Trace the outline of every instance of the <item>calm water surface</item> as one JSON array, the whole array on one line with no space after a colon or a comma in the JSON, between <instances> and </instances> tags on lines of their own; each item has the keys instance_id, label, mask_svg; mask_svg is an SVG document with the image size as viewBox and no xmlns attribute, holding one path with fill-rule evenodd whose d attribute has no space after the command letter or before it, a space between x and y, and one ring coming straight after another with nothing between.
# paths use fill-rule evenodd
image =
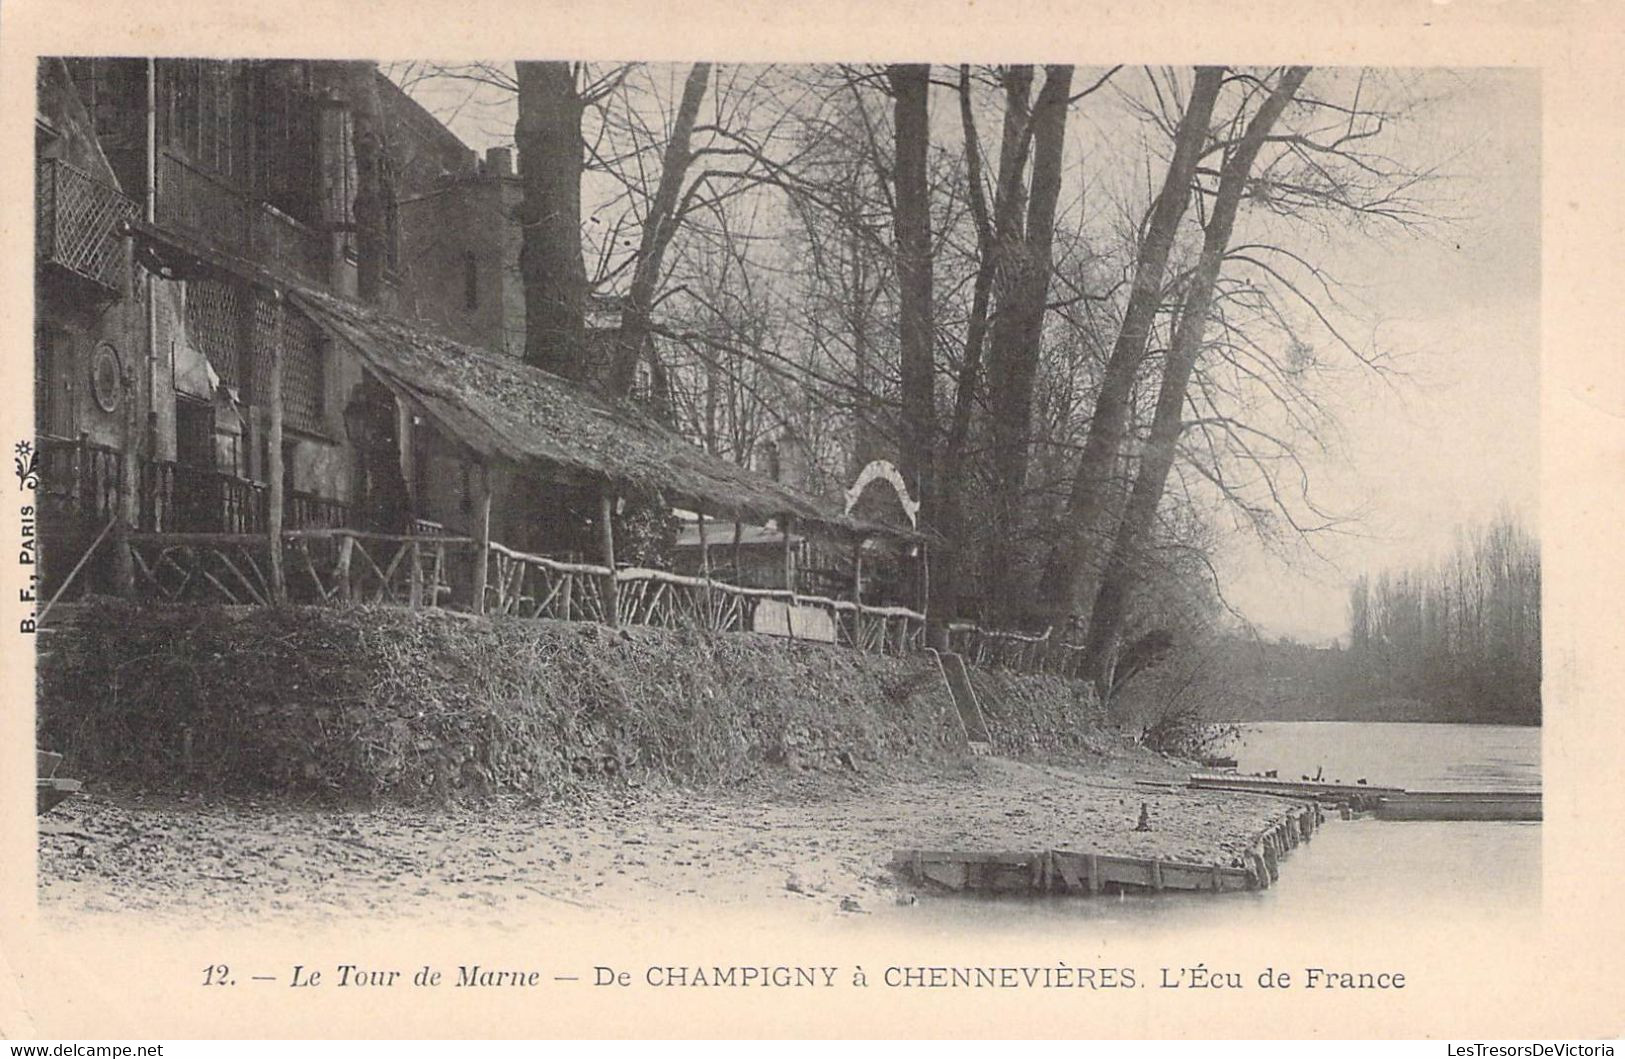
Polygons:
<instances>
[{"instance_id":1,"label":"calm water surface","mask_svg":"<svg viewBox=\"0 0 1625 1059\"><path fill-rule=\"evenodd\" d=\"M1432 923L1476 929L1490 923L1533 920L1540 910L1541 830L1539 823L1339 820L1335 816L1284 860L1279 884L1266 891L1218 895L1164 894L1090 899L931 897L906 910L924 932L958 936L982 926L992 932L1055 931L1083 925L1100 936L1253 925L1270 930L1301 928L1310 931L1342 921L1368 921L1374 909L1423 915ZM1244 773L1275 769L1284 780L1322 772L1323 778L1427 790L1535 790L1540 788L1540 729L1500 726L1331 722L1275 722L1244 725L1239 741L1226 749Z\"/></svg>"}]
</instances>

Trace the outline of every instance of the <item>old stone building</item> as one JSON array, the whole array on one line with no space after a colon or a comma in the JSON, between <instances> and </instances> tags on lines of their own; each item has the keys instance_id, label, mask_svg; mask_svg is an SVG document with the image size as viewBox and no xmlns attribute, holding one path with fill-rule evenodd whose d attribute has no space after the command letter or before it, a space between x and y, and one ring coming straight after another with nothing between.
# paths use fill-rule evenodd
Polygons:
<instances>
[{"instance_id":1,"label":"old stone building","mask_svg":"<svg viewBox=\"0 0 1625 1059\"><path fill-rule=\"evenodd\" d=\"M485 572L496 544L571 561L615 559L613 538L636 513L667 512L673 503L720 518L824 527L838 536L871 533L839 509L771 478L706 455L640 410L523 364L523 301L513 212L520 190L505 151L479 156L369 64L287 60L47 59L38 67L37 444L47 594L80 568L81 588L266 601L296 590L329 599L337 567L348 599L352 551L367 559L384 596L408 581L413 601L455 592L475 610L485 607ZM609 349L618 315L612 299L591 305L595 349ZM297 556L308 578L286 572Z\"/></svg>"}]
</instances>

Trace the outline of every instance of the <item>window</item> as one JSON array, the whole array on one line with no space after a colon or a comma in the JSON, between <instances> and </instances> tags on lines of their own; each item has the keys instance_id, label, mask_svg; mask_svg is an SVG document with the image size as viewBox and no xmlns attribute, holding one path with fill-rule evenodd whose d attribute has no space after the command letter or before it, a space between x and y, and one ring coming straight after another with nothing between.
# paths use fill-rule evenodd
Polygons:
<instances>
[{"instance_id":1,"label":"window","mask_svg":"<svg viewBox=\"0 0 1625 1059\"><path fill-rule=\"evenodd\" d=\"M464 304L466 310L473 311L479 308L478 267L478 260L476 254L472 251L468 251L463 254L464 277Z\"/></svg>"}]
</instances>

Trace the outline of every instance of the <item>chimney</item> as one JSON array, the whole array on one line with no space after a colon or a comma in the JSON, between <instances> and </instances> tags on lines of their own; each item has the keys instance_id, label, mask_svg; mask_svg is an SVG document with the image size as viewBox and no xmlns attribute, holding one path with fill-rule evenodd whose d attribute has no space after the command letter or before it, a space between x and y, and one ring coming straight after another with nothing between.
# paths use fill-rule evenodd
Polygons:
<instances>
[{"instance_id":1,"label":"chimney","mask_svg":"<svg viewBox=\"0 0 1625 1059\"><path fill-rule=\"evenodd\" d=\"M493 178L501 179L510 178L514 175L512 161L512 152L510 148L500 147L488 148L486 156L486 175Z\"/></svg>"}]
</instances>

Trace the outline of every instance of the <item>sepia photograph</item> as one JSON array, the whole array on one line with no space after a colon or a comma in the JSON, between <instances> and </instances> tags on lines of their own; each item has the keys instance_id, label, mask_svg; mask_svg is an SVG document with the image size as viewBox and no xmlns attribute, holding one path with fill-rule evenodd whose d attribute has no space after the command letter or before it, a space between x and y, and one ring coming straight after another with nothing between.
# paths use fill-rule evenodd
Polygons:
<instances>
[{"instance_id":1,"label":"sepia photograph","mask_svg":"<svg viewBox=\"0 0 1625 1059\"><path fill-rule=\"evenodd\" d=\"M1545 830L1547 776L1543 699L1557 703L1542 622L1544 541L1563 538L1543 500L1543 164L1549 91L1524 62L1258 62L1251 47L1171 63L978 45L885 57L681 61L606 48L536 59L409 56L353 38L307 50L43 47L23 60L32 75L33 230L7 246L32 272L33 428L13 438L20 517L17 706L32 707L34 929L79 943L148 933L178 947L147 995L299 997L301 988L383 996L548 991L548 1005L661 1002L740 990L829 995L775 1034L842 1036L839 993L942 1004L985 993L1134 995L1133 1024L1072 1026L1072 1036L1151 1034L1143 1008L1193 991L1290 992L1306 1010L1178 1035L1311 1036L1320 997L1393 1007L1416 1037L1449 981L1379 951L1379 937L1534 944L1568 899ZM1325 959L1223 961L1229 934L1329 944ZM372 1013L357 1035L498 1035L496 1027L427 1029L427 1011L384 1026ZM184 941L260 935L291 959ZM703 1006L683 1036L741 1033ZM1012 1015L968 1035L1056 1033ZM1616 1023L1576 1020L1569 1035L1617 1035ZM525 963L517 939L563 939Z\"/></svg>"}]
</instances>

